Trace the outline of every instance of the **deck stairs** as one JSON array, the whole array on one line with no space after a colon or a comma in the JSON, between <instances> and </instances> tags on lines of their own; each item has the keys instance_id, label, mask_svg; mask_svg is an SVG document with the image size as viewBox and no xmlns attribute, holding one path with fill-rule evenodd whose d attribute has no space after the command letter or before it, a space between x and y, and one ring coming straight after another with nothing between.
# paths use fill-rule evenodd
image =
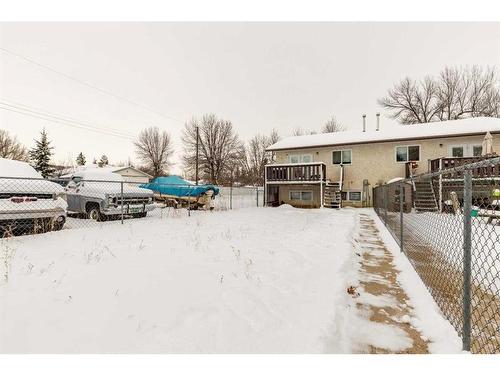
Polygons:
<instances>
[{"instance_id":1,"label":"deck stairs","mask_svg":"<svg viewBox=\"0 0 500 375\"><path fill-rule=\"evenodd\" d=\"M423 180L419 181L414 181L414 207L417 212L438 212L438 207L434 191L431 180Z\"/></svg>"},{"instance_id":2,"label":"deck stairs","mask_svg":"<svg viewBox=\"0 0 500 375\"><path fill-rule=\"evenodd\" d=\"M342 206L342 198L341 194L340 185L338 182L331 182L327 181L324 187L324 207L329 208L340 209Z\"/></svg>"}]
</instances>

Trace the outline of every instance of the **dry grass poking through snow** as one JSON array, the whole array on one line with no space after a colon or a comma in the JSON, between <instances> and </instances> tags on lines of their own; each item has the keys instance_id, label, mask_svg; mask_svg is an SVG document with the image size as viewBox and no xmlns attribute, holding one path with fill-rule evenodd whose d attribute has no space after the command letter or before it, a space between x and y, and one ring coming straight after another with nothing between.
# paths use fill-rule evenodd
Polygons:
<instances>
[{"instance_id":1,"label":"dry grass poking through snow","mask_svg":"<svg viewBox=\"0 0 500 375\"><path fill-rule=\"evenodd\" d=\"M352 295L355 300L359 315L371 322L367 325L361 325L354 340L357 344L359 352L370 353L428 353L428 341L410 322L414 311L409 305L409 298L398 282L398 272L393 263L393 257L382 241L374 222L369 215L360 214L359 233L355 241L357 250L357 254L360 258L359 285Z\"/></svg>"}]
</instances>

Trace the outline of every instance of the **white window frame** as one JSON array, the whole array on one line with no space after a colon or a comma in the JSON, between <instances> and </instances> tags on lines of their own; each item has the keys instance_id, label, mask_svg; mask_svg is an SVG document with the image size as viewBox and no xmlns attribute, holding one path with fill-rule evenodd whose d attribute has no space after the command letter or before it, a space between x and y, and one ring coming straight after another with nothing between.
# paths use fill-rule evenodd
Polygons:
<instances>
[{"instance_id":1,"label":"white window frame","mask_svg":"<svg viewBox=\"0 0 500 375\"><path fill-rule=\"evenodd\" d=\"M292 201L305 201L309 202L314 200L314 192L311 190L290 190L289 193L289 200ZM302 199L302 194L304 193L309 193L311 194L311 198L310 200L306 200ZM300 195L300 199L293 199L291 195L293 194L291 193L299 193Z\"/></svg>"},{"instance_id":2,"label":"white window frame","mask_svg":"<svg viewBox=\"0 0 500 375\"><path fill-rule=\"evenodd\" d=\"M287 158L289 164L298 164L305 163L303 160L304 157L307 156L310 158L310 162L313 162L313 154L303 153L305 154L289 154ZM291 160L292 157L298 157L299 160L298 163L293 163Z\"/></svg>"},{"instance_id":3,"label":"white window frame","mask_svg":"<svg viewBox=\"0 0 500 375\"><path fill-rule=\"evenodd\" d=\"M362 195L362 191L360 190L349 190L348 192L347 199L348 201L357 202L361 202L363 198ZM359 199L351 199L351 193L359 193Z\"/></svg>"},{"instance_id":4,"label":"white window frame","mask_svg":"<svg viewBox=\"0 0 500 375\"><path fill-rule=\"evenodd\" d=\"M403 161L398 161L397 158L397 149L399 148L406 147L407 151L407 160L409 157L409 153L408 148L411 147L418 147L419 149L419 153L418 160L411 160L415 162L420 162L421 158L421 145L419 144L411 144L409 145L396 145L394 149L394 159L396 163L403 164L404 164L410 161L409 160Z\"/></svg>"},{"instance_id":5,"label":"white window frame","mask_svg":"<svg viewBox=\"0 0 500 375\"><path fill-rule=\"evenodd\" d=\"M482 154L482 149L483 145L481 144L470 144L470 149L471 157L474 157L474 147L480 147L481 149L481 156Z\"/></svg>"},{"instance_id":6,"label":"white window frame","mask_svg":"<svg viewBox=\"0 0 500 375\"><path fill-rule=\"evenodd\" d=\"M453 157L452 152L453 148L462 147L463 151L463 157L474 157L474 147L481 147L482 149L482 144L476 143L472 143L468 144L453 144L448 146L448 157Z\"/></svg>"},{"instance_id":7,"label":"white window frame","mask_svg":"<svg viewBox=\"0 0 500 375\"><path fill-rule=\"evenodd\" d=\"M331 151L331 164L334 165L346 165L344 166L352 165L353 163L353 154L352 149L335 149ZM343 162L343 156L342 152L344 152L345 151L349 151L351 155L351 159L350 163L347 163L347 164ZM333 160L333 153L335 152L341 152L341 163L334 163Z\"/></svg>"},{"instance_id":8,"label":"white window frame","mask_svg":"<svg viewBox=\"0 0 500 375\"><path fill-rule=\"evenodd\" d=\"M461 147L463 151L463 157L466 157L467 153L467 144L453 144L448 146L448 156L450 157L454 157L453 154L453 148L457 148Z\"/></svg>"}]
</instances>

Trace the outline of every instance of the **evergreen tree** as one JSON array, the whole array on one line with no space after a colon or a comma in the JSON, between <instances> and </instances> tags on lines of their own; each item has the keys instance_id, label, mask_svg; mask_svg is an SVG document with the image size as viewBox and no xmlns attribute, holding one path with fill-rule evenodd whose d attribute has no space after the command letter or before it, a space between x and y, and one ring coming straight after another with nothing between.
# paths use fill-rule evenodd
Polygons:
<instances>
[{"instance_id":1,"label":"evergreen tree","mask_svg":"<svg viewBox=\"0 0 500 375\"><path fill-rule=\"evenodd\" d=\"M35 147L29 151L29 155L31 162L32 166L45 178L49 176L54 172L54 168L50 165L50 161L52 154L53 147L49 144L51 143L48 139L45 129L42 129L40 140L35 140Z\"/></svg>"},{"instance_id":2,"label":"evergreen tree","mask_svg":"<svg viewBox=\"0 0 500 375\"><path fill-rule=\"evenodd\" d=\"M106 155L102 155L100 160L98 164L100 168L101 167L108 165L109 161L107 156Z\"/></svg>"},{"instance_id":3,"label":"evergreen tree","mask_svg":"<svg viewBox=\"0 0 500 375\"><path fill-rule=\"evenodd\" d=\"M82 166L86 164L86 159L82 152L80 152L77 157L76 159L76 163L78 166Z\"/></svg>"}]
</instances>

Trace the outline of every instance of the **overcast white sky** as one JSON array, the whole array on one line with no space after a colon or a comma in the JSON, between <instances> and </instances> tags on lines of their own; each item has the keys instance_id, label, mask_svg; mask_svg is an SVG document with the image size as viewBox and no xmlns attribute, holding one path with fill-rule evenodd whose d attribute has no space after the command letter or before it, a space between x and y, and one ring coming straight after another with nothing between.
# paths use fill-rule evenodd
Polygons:
<instances>
[{"instance_id":1,"label":"overcast white sky","mask_svg":"<svg viewBox=\"0 0 500 375\"><path fill-rule=\"evenodd\" d=\"M0 27L0 47L14 52L152 109L161 116L70 80L33 64L0 51L0 100L19 103L105 127L118 129L122 132L134 136L144 127L154 125L169 131L173 135L176 162L182 150L180 136L184 120L210 112L232 121L242 139L247 140L257 132L268 133L276 127L282 136L288 136L295 127L319 130L324 122L333 114L350 129L361 128L361 113L368 113L368 127L374 126L376 112L380 110L376 102L396 81L406 76L420 78L427 74L436 74L446 65L480 64L500 66L500 23L187 23L2 23ZM74 159L82 150L89 161L105 153L112 163L136 158L130 140L71 127L0 110L0 127L16 135L29 147L44 125L54 143L56 160ZM383 116L381 126L388 126L391 121ZM179 172L178 164L172 171Z\"/></svg>"}]
</instances>

